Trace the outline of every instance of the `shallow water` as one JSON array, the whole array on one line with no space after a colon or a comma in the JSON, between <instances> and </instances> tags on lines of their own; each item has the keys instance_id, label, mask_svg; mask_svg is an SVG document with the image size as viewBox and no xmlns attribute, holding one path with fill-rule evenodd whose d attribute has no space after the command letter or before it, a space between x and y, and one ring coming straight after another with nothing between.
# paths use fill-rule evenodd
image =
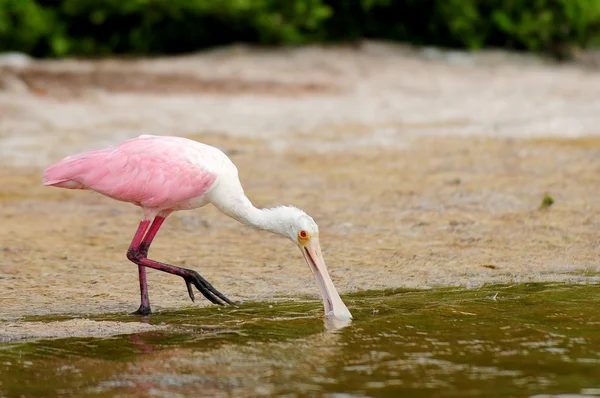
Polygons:
<instances>
[{"instance_id":1,"label":"shallow water","mask_svg":"<svg viewBox=\"0 0 600 398\"><path fill-rule=\"evenodd\" d=\"M491 286L475 289L402 290L356 294L344 298L356 319L348 326L337 330L328 329L321 318L322 306L317 301L264 304L244 304L236 308L213 307L155 314L146 322L172 325L169 331L151 332L106 338L76 338L5 343L0 343L0 397L25 396L257 396L266 395L350 397L442 396L447 397L483 396L507 397L565 393L600 393L600 313L600 288L596 285L527 284L510 286ZM106 315L95 320L139 321L138 316ZM37 318L31 320L54 321L72 317Z\"/></svg>"}]
</instances>

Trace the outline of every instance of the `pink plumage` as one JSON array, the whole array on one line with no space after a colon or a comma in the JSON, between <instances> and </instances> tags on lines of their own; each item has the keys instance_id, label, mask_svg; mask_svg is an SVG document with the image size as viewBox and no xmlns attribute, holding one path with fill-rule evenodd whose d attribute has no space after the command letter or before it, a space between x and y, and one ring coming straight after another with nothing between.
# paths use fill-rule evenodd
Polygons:
<instances>
[{"instance_id":1,"label":"pink plumage","mask_svg":"<svg viewBox=\"0 0 600 398\"><path fill-rule=\"evenodd\" d=\"M129 202L142 207L160 210L178 210L196 207L189 203L190 199L202 196L211 189L216 179L216 174L197 161L204 155L205 161L215 157L216 149L197 142L178 137L164 137L142 136L124 142L113 148L91 151L68 157L47 169L44 176L44 185L75 189L89 189L120 201Z\"/></svg>"}]
</instances>

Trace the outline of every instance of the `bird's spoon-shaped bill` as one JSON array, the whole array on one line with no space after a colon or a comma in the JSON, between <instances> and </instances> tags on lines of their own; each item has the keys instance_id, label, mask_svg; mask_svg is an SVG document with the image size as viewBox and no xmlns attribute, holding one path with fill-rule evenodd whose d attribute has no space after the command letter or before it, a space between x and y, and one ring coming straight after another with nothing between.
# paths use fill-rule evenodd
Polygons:
<instances>
[{"instance_id":1,"label":"bird's spoon-shaped bill","mask_svg":"<svg viewBox=\"0 0 600 398\"><path fill-rule=\"evenodd\" d=\"M351 314L339 295L330 277L323 258L318 238L313 236L305 246L301 247L304 257L316 280L322 295L326 317L333 317L340 320L348 320L353 318Z\"/></svg>"}]
</instances>

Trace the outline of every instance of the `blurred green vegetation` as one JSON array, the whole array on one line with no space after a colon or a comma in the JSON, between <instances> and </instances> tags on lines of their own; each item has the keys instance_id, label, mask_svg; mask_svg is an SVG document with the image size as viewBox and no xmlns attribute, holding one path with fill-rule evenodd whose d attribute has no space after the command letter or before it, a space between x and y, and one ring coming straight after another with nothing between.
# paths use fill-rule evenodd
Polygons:
<instances>
[{"instance_id":1,"label":"blurred green vegetation","mask_svg":"<svg viewBox=\"0 0 600 398\"><path fill-rule=\"evenodd\" d=\"M350 41L367 38L403 41L418 44L474 49L485 47L498 47L542 51L561 54L564 48L600 46L600 0L0 0L0 51L20 51L37 56L57 57L71 55L98 56L113 54L134 54L181 53L234 42L243 42L273 45Z\"/></svg>"}]
</instances>

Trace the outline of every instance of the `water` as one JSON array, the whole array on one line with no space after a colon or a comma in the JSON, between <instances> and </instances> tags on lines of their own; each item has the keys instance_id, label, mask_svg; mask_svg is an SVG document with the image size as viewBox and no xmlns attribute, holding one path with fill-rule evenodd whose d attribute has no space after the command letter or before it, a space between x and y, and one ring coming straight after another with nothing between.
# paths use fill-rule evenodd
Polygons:
<instances>
[{"instance_id":1,"label":"water","mask_svg":"<svg viewBox=\"0 0 600 398\"><path fill-rule=\"evenodd\" d=\"M344 297L355 318L351 325L337 330L328 329L321 318L322 306L317 301L268 304L245 304L237 308L206 308L155 314L147 322L172 325L172 330L102 338L74 338L0 344L0 397L25 396L131 397L138 396L257 396L396 397L400 396L423 397L526 397L538 394L581 393L600 395L600 288L596 285L527 284L510 286L489 286L477 289L439 289L415 291L402 290L356 294ZM138 321L135 316L108 315L94 318L100 320ZM56 319L47 317L34 320L51 321Z\"/></svg>"}]
</instances>

